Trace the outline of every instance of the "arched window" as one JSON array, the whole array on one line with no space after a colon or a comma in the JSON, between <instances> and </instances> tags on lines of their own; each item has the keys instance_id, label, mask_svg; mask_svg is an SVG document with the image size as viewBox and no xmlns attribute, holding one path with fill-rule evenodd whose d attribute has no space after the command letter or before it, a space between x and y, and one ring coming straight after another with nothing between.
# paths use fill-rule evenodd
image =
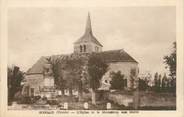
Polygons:
<instances>
[{"instance_id":1,"label":"arched window","mask_svg":"<svg viewBox=\"0 0 184 117\"><path fill-rule=\"evenodd\" d=\"M82 52L82 46L80 44L80 52Z\"/></svg>"},{"instance_id":2,"label":"arched window","mask_svg":"<svg viewBox=\"0 0 184 117\"><path fill-rule=\"evenodd\" d=\"M86 52L86 45L84 45L83 48L84 48L84 52Z\"/></svg>"}]
</instances>

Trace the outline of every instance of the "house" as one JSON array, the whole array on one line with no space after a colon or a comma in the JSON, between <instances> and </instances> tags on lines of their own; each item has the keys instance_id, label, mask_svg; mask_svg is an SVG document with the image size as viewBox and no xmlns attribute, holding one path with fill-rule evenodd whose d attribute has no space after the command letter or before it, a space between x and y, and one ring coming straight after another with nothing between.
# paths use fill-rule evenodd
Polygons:
<instances>
[{"instance_id":1,"label":"house","mask_svg":"<svg viewBox=\"0 0 184 117\"><path fill-rule=\"evenodd\" d=\"M51 65L48 61L47 57L41 57L26 73L25 81L22 93L27 96L39 96L44 97L42 96L49 97L51 97L54 93L55 95L54 79L52 70L52 66Z\"/></svg>"},{"instance_id":2,"label":"house","mask_svg":"<svg viewBox=\"0 0 184 117\"><path fill-rule=\"evenodd\" d=\"M92 31L92 29L90 16L88 13L88 16L85 31L83 35L75 42L74 43L74 51L72 54L64 55L51 56L52 59L56 58L55 57L60 59L63 60L67 59L68 57L77 56L86 56L92 53L96 53L98 57L99 56L104 59L107 64L109 65L109 69L108 71L103 77L101 81L102 89L109 89L110 85L111 77L110 79L110 74L113 70L115 72L120 71L124 75L127 82L127 88L130 87L130 74L132 69L136 70L135 71L135 78L138 74L139 70L138 66L138 62L132 57L124 50L123 49L115 50L104 51L102 50L103 46L97 39L94 35ZM52 69L51 71L52 66L48 63L48 57L42 57L27 71L26 75L26 79L27 83L26 83L24 88L24 92L28 92L26 94L30 96L33 95L33 96L38 95L47 96L47 97L51 96L54 91L55 91L54 84L54 78L52 74Z\"/></svg>"}]
</instances>

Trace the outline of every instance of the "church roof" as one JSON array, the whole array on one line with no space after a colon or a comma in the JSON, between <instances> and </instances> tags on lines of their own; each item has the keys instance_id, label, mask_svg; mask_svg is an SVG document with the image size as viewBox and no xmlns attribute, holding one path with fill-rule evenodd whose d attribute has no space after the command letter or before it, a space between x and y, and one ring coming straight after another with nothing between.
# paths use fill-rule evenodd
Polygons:
<instances>
[{"instance_id":1,"label":"church roof","mask_svg":"<svg viewBox=\"0 0 184 117\"><path fill-rule=\"evenodd\" d=\"M82 42L92 42L102 47L103 47L101 43L100 45L100 43L93 34L92 32L91 21L89 13L88 12L88 16L86 26L85 32L83 36L78 39L75 43L76 44L78 44Z\"/></svg>"},{"instance_id":2,"label":"church roof","mask_svg":"<svg viewBox=\"0 0 184 117\"><path fill-rule=\"evenodd\" d=\"M113 50L105 51L97 53L98 57L99 56L107 62L134 62L139 63L137 61L126 52L122 49L118 49L120 50Z\"/></svg>"},{"instance_id":3,"label":"church roof","mask_svg":"<svg viewBox=\"0 0 184 117\"><path fill-rule=\"evenodd\" d=\"M122 49L118 49L120 50L113 50L105 51L97 53L95 54L104 60L109 63L112 62L133 62L138 63L137 61L126 52ZM51 58L51 61L55 61L59 59L60 60L62 61L70 58L81 58L81 59L85 56L74 54L69 54L67 55L55 55L48 57L42 57L25 73L28 74L39 74L43 73L43 70L46 64L48 64L48 58Z\"/></svg>"},{"instance_id":4,"label":"church roof","mask_svg":"<svg viewBox=\"0 0 184 117\"><path fill-rule=\"evenodd\" d=\"M44 65L48 63L47 58L48 57L42 57L29 69L28 70L26 73L27 74L39 74L43 73Z\"/></svg>"},{"instance_id":5,"label":"church roof","mask_svg":"<svg viewBox=\"0 0 184 117\"><path fill-rule=\"evenodd\" d=\"M81 58L85 57L80 55L74 54L64 54L60 55L56 55L48 56L43 56L34 64L33 65L26 73L27 75L34 74L42 74L44 69L45 66L45 68L50 67L50 64L48 60L50 60L51 63L52 61L52 63L57 61L58 60L62 61L66 60L70 58Z\"/></svg>"}]
</instances>

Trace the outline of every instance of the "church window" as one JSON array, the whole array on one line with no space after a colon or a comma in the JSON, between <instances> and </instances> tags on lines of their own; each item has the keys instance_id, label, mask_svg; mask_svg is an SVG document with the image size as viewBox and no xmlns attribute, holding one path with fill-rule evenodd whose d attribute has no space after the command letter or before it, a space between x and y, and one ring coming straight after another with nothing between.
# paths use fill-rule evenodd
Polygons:
<instances>
[{"instance_id":1,"label":"church window","mask_svg":"<svg viewBox=\"0 0 184 117\"><path fill-rule=\"evenodd\" d=\"M84 45L84 52L86 52L86 45Z\"/></svg>"},{"instance_id":2,"label":"church window","mask_svg":"<svg viewBox=\"0 0 184 117\"><path fill-rule=\"evenodd\" d=\"M82 52L82 46L80 44L80 52Z\"/></svg>"}]
</instances>

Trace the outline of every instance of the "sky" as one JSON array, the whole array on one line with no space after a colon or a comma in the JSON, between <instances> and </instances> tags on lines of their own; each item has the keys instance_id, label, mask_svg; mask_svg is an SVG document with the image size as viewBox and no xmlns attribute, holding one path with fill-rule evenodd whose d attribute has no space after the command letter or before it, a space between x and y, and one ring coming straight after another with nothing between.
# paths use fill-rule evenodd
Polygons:
<instances>
[{"instance_id":1,"label":"sky","mask_svg":"<svg viewBox=\"0 0 184 117\"><path fill-rule=\"evenodd\" d=\"M161 6L159 7L48 7L33 8L29 7L25 8L10 8L8 11L8 65L18 65L22 71L26 71L42 56L48 56L58 54L65 54L73 52L73 43L83 35L85 28L87 17L88 12L90 12L93 33L98 40L103 46L103 51L108 50L123 49L139 62L140 73L148 72L153 73L158 72L162 74L166 72L165 65L162 58L172 52L172 44L176 39L176 20L175 7L167 6Z\"/></svg>"}]
</instances>

